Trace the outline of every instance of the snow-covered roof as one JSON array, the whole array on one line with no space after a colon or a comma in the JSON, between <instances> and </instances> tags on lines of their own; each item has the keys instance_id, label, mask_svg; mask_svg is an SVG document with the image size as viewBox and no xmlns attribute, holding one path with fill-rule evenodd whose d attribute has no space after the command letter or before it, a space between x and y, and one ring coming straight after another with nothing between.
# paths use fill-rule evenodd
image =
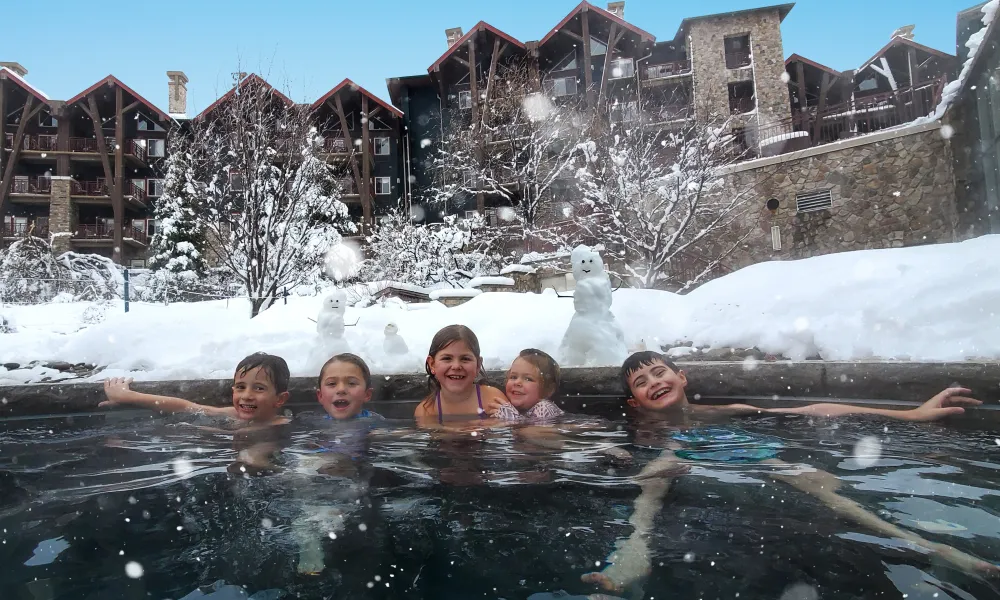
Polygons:
<instances>
[{"instance_id":1,"label":"snow-covered roof","mask_svg":"<svg viewBox=\"0 0 1000 600\"><path fill-rule=\"evenodd\" d=\"M469 288L454 288L450 289L440 289L432 291L429 296L431 300L437 300L443 298L471 298L479 295L483 292L477 289Z\"/></svg>"},{"instance_id":2,"label":"snow-covered roof","mask_svg":"<svg viewBox=\"0 0 1000 600\"><path fill-rule=\"evenodd\" d=\"M44 102L50 100L49 96L42 91L28 83L25 79L12 70L6 67L0 67L0 72L15 81L30 93L31 93Z\"/></svg>"},{"instance_id":3,"label":"snow-covered roof","mask_svg":"<svg viewBox=\"0 0 1000 600\"><path fill-rule=\"evenodd\" d=\"M507 277L483 276L473 278L469 281L467 287L470 288L477 288L483 285L512 286L515 284L514 279Z\"/></svg>"},{"instance_id":4,"label":"snow-covered roof","mask_svg":"<svg viewBox=\"0 0 1000 600\"><path fill-rule=\"evenodd\" d=\"M917 120L917 122L940 119L952 104L957 97L968 84L973 68L982 53L983 40L992 32L995 25L997 12L1000 7L1000 0L991 0L981 7L983 28L974 34L967 40L965 45L969 50L969 57L965 62L957 79L947 84L943 89L941 100L932 114Z\"/></svg>"},{"instance_id":5,"label":"snow-covered roof","mask_svg":"<svg viewBox=\"0 0 1000 600\"><path fill-rule=\"evenodd\" d=\"M532 274L536 273L536 269L530 266L523 264L513 264L503 268L500 272L500 275L506 275L512 273L517 273Z\"/></svg>"}]
</instances>

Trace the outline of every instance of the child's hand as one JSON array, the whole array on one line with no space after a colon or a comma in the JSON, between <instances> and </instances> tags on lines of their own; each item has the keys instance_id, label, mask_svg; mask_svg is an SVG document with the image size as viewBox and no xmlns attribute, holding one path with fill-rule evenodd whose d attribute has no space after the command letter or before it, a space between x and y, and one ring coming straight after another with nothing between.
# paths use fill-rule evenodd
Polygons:
<instances>
[{"instance_id":1,"label":"child's hand","mask_svg":"<svg viewBox=\"0 0 1000 600\"><path fill-rule=\"evenodd\" d=\"M129 378L119 378L107 378L104 383L104 390L108 400L99 403L98 407L111 407L126 403L133 393L129 386L133 380Z\"/></svg>"},{"instance_id":2,"label":"child's hand","mask_svg":"<svg viewBox=\"0 0 1000 600\"><path fill-rule=\"evenodd\" d=\"M483 410L486 415L491 415L500 410L502 406L510 404L504 397L490 394L483 400Z\"/></svg>"},{"instance_id":3,"label":"child's hand","mask_svg":"<svg viewBox=\"0 0 1000 600\"><path fill-rule=\"evenodd\" d=\"M978 406L983 402L967 396L972 390L955 387L946 389L933 397L918 408L906 412L907 419L913 421L927 422L941 419L950 416L963 414L965 410L962 406Z\"/></svg>"}]
</instances>

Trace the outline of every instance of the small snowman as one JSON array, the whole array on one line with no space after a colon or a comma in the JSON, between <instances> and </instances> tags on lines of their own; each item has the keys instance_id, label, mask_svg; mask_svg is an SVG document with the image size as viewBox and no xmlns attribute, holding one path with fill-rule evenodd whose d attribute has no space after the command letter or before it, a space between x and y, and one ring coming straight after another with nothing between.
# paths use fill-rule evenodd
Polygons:
<instances>
[{"instance_id":1,"label":"small snowman","mask_svg":"<svg viewBox=\"0 0 1000 600\"><path fill-rule=\"evenodd\" d=\"M344 318L346 307L346 295L343 291L338 289L327 295L324 299L316 319L317 339L309 358L309 370L318 370L331 356L350 351L350 348L344 336L345 332Z\"/></svg>"},{"instance_id":2,"label":"small snowman","mask_svg":"<svg viewBox=\"0 0 1000 600\"><path fill-rule=\"evenodd\" d=\"M574 303L575 313L571 320L560 346L560 362L568 366L598 366L619 365L627 356L624 334L611 311L612 299L611 285L600 255L586 246L580 245L571 252L572 269L575 280Z\"/></svg>"},{"instance_id":3,"label":"small snowman","mask_svg":"<svg viewBox=\"0 0 1000 600\"><path fill-rule=\"evenodd\" d=\"M408 354L409 350L403 338L398 333L398 327L395 323L389 322L384 329L385 338L383 344L383 349L387 356L403 356Z\"/></svg>"}]
</instances>

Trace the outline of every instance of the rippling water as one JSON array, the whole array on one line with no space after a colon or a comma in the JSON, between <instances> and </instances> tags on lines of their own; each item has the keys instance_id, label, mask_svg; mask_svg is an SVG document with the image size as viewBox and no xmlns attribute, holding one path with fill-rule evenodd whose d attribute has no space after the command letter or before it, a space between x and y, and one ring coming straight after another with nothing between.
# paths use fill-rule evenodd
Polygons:
<instances>
[{"instance_id":1,"label":"rippling water","mask_svg":"<svg viewBox=\"0 0 1000 600\"><path fill-rule=\"evenodd\" d=\"M304 413L280 431L246 436L207 419L153 417L149 413L124 411L95 415L0 421L0 598L218 598L363 598L564 598L598 592L579 577L600 568L617 541L633 533L629 520L639 488L632 477L671 440L670 425L590 420L590 429L568 433L569 447L554 451L531 442L524 431L503 427L487 429L475 423L446 432L416 430L409 421L392 421L371 433ZM700 461L674 484L647 540L653 569L643 591L645 598L767 598L793 600L820 598L1000 598L996 582L962 571L906 544L837 517L816 499L770 477L774 465ZM813 422L807 419L741 419L741 429L781 441L778 458L799 470L825 469L840 479L840 493L902 528L995 563L1000 560L1000 433L983 429L872 421ZM619 445L634 454L632 463L607 459L602 450Z\"/></svg>"}]
</instances>

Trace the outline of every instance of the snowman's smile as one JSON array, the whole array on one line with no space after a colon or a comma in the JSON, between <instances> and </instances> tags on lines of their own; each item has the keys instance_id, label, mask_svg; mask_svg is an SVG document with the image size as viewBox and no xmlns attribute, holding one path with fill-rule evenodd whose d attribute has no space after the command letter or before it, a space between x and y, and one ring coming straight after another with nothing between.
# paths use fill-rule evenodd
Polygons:
<instances>
[{"instance_id":1,"label":"snowman's smile","mask_svg":"<svg viewBox=\"0 0 1000 600\"><path fill-rule=\"evenodd\" d=\"M586 273L590 273L591 271L588 269L582 269L582 272Z\"/></svg>"}]
</instances>

